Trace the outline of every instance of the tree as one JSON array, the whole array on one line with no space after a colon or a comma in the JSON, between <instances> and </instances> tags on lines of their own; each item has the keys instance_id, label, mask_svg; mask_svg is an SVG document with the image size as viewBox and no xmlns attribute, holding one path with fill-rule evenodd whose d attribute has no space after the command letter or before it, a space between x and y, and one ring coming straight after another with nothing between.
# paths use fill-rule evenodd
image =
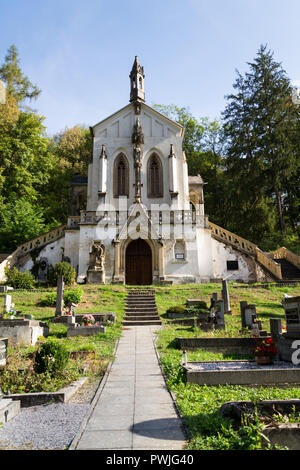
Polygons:
<instances>
[{"instance_id":1,"label":"tree","mask_svg":"<svg viewBox=\"0 0 300 470\"><path fill-rule=\"evenodd\" d=\"M22 102L26 98L30 100L35 99L39 96L40 92L39 88L31 83L27 76L24 75L19 65L18 51L15 45L11 45L8 51L3 64L0 68L0 77L6 84L6 91L8 96L13 96L18 104Z\"/></svg>"},{"instance_id":2,"label":"tree","mask_svg":"<svg viewBox=\"0 0 300 470\"><path fill-rule=\"evenodd\" d=\"M265 234L274 230L274 224L270 217L271 206L276 206L278 222L283 237L285 234L285 228L284 211L282 205L282 194L288 182L296 170L296 162L299 152L295 142L295 134L300 113L292 103L292 88L289 80L280 64L274 61L272 53L267 50L267 46L261 46L253 62L248 64L250 70L243 76L238 72L234 88L236 92L227 96L228 103L222 115L223 119L225 136L228 140L227 155L227 172L233 183L232 197L236 200L239 195L241 205L254 213L253 220L257 210L265 220L261 220L257 218L256 225L262 224L260 238ZM245 228L244 220L240 219L239 224ZM268 229L265 224L266 219L271 223Z\"/></svg>"}]
</instances>

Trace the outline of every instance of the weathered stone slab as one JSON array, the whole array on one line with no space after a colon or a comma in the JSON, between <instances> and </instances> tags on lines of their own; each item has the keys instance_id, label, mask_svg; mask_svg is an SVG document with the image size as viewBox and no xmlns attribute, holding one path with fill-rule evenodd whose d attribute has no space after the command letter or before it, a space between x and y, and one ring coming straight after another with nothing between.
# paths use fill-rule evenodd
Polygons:
<instances>
[{"instance_id":1,"label":"weathered stone slab","mask_svg":"<svg viewBox=\"0 0 300 470\"><path fill-rule=\"evenodd\" d=\"M7 347L8 339L6 338L1 338L0 336L0 367L2 367L6 365L6 361ZM0 394L0 399L1 397L1 392Z\"/></svg>"},{"instance_id":2,"label":"weathered stone slab","mask_svg":"<svg viewBox=\"0 0 300 470\"><path fill-rule=\"evenodd\" d=\"M49 327L45 323L35 320L29 320L16 319L12 320L0 320L0 337L4 337L8 338L13 342L17 344L24 345L35 345L38 339L38 337L42 336L46 337L49 333Z\"/></svg>"},{"instance_id":3,"label":"weathered stone slab","mask_svg":"<svg viewBox=\"0 0 300 470\"><path fill-rule=\"evenodd\" d=\"M186 373L187 381L193 383L200 385L230 385L273 386L297 385L300 384L300 367L298 367L281 362L274 363L273 365L263 366L257 365L255 361L217 361L215 362L188 363L184 368Z\"/></svg>"},{"instance_id":4,"label":"weathered stone slab","mask_svg":"<svg viewBox=\"0 0 300 470\"><path fill-rule=\"evenodd\" d=\"M196 338L191 337L189 338L179 337L175 339L178 341L180 349L184 350L203 349L214 352L229 353L229 354L233 353L249 355L252 354L252 348L257 345L257 341L253 338L224 338L220 337L210 338Z\"/></svg>"},{"instance_id":5,"label":"weathered stone slab","mask_svg":"<svg viewBox=\"0 0 300 470\"><path fill-rule=\"evenodd\" d=\"M74 336L82 335L85 336L96 335L100 333L105 333L106 329L105 330L105 326L99 325L101 326L72 326L68 329L67 333L67 337Z\"/></svg>"}]
</instances>

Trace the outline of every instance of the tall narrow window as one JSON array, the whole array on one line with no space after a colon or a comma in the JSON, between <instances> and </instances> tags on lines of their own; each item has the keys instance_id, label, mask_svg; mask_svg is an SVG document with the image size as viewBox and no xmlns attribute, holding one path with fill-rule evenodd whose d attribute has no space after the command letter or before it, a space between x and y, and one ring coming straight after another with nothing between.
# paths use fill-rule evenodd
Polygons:
<instances>
[{"instance_id":1,"label":"tall narrow window","mask_svg":"<svg viewBox=\"0 0 300 470\"><path fill-rule=\"evenodd\" d=\"M150 158L148 162L148 197L152 198L155 197L163 197L163 184L162 165L160 160L157 155L153 154Z\"/></svg>"},{"instance_id":2,"label":"tall narrow window","mask_svg":"<svg viewBox=\"0 0 300 470\"><path fill-rule=\"evenodd\" d=\"M129 180L128 163L126 157L122 154L120 154L115 161L114 172L114 197L125 196L129 197Z\"/></svg>"}]
</instances>

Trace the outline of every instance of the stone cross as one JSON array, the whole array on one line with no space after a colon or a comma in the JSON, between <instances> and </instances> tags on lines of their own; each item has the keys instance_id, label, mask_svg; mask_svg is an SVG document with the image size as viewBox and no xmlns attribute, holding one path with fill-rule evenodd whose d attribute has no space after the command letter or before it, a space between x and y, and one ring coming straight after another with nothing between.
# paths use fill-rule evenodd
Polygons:
<instances>
[{"instance_id":1,"label":"stone cross","mask_svg":"<svg viewBox=\"0 0 300 470\"><path fill-rule=\"evenodd\" d=\"M231 313L230 304L229 294L228 285L226 280L222 280L222 298L224 302L224 310L225 314L229 314Z\"/></svg>"},{"instance_id":2,"label":"stone cross","mask_svg":"<svg viewBox=\"0 0 300 470\"><path fill-rule=\"evenodd\" d=\"M64 300L64 279L62 275L59 275L57 281L57 294L56 307L55 316L61 316L63 312Z\"/></svg>"}]
</instances>

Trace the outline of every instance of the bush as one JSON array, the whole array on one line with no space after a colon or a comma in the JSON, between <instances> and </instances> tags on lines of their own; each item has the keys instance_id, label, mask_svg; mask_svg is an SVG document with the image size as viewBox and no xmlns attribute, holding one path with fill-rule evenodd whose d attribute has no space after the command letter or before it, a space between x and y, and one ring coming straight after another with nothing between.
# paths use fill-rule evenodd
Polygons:
<instances>
[{"instance_id":1,"label":"bush","mask_svg":"<svg viewBox=\"0 0 300 470\"><path fill-rule=\"evenodd\" d=\"M75 270L71 264L66 262L58 262L60 263L56 263L54 267L50 266L48 275L48 279L50 283L54 286L58 284L57 283L58 276L62 275L64 278L64 283L67 285L71 285L75 280Z\"/></svg>"},{"instance_id":2,"label":"bush","mask_svg":"<svg viewBox=\"0 0 300 470\"><path fill-rule=\"evenodd\" d=\"M68 362L68 352L64 345L58 342L57 340L50 339L41 345L39 349L36 353L34 363L34 370L37 374L48 372L51 376L55 376L57 372L63 370L66 366Z\"/></svg>"},{"instance_id":3,"label":"bush","mask_svg":"<svg viewBox=\"0 0 300 470\"><path fill-rule=\"evenodd\" d=\"M55 306L57 297L57 294L54 292L47 294L47 296L40 301L40 305L45 306Z\"/></svg>"},{"instance_id":4,"label":"bush","mask_svg":"<svg viewBox=\"0 0 300 470\"><path fill-rule=\"evenodd\" d=\"M184 314L186 310L187 309L183 306L172 306L174 307L169 307L166 312L167 313L177 313Z\"/></svg>"},{"instance_id":5,"label":"bush","mask_svg":"<svg viewBox=\"0 0 300 470\"><path fill-rule=\"evenodd\" d=\"M22 272L24 273L19 272L17 268L15 267L12 269L5 268L5 274L7 279L6 284L16 289L33 289L35 286L35 280L33 275L28 271Z\"/></svg>"},{"instance_id":6,"label":"bush","mask_svg":"<svg viewBox=\"0 0 300 470\"><path fill-rule=\"evenodd\" d=\"M72 303L77 304L79 304L81 300L83 294L83 290L79 289L81 288L76 288L76 289L65 291L64 296L64 301L65 305Z\"/></svg>"}]
</instances>

